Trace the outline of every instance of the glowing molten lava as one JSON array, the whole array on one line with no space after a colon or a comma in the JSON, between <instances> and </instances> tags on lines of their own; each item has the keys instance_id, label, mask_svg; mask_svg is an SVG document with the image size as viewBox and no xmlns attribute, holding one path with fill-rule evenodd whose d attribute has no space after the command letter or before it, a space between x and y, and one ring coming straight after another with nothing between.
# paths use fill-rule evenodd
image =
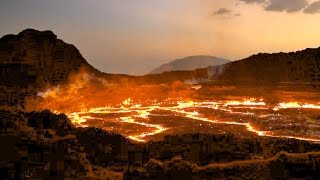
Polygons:
<instances>
[{"instance_id":1,"label":"glowing molten lava","mask_svg":"<svg viewBox=\"0 0 320 180\"><path fill-rule=\"evenodd\" d=\"M173 82L172 84L150 85L136 85L125 82L121 84L112 83L105 79L96 78L87 74L83 74L72 78L73 84L51 88L43 92L38 93L39 98L26 101L28 110L38 110L49 109L57 113L65 113L75 125L83 127L92 126L104 129L112 132L119 133L133 140L141 142L160 138L167 134L176 134L194 132L213 133L232 133L242 136L252 136L252 135L302 139L310 141L320 141L320 122L316 119L320 109L320 104L292 102L282 102L274 104L267 103L262 99L250 98L246 98L230 100L209 98L205 99L190 98L197 96L202 86L190 86L180 82Z\"/></svg>"},{"instance_id":2,"label":"glowing molten lava","mask_svg":"<svg viewBox=\"0 0 320 180\"><path fill-rule=\"evenodd\" d=\"M150 122L149 123L150 117L157 116L166 116L163 114L157 115L152 113L155 111L169 112L172 116L185 118L193 120L193 123L199 123L204 122L214 124L221 124L242 126L246 128L248 132L252 132L260 136L269 136L276 137L293 138L312 141L320 141L320 139L303 137L300 136L278 135L269 130L259 130L253 126L251 122L232 121L220 119L214 119L207 117L199 112L199 109L211 109L217 111L221 111L225 113L238 115L241 117L246 117L255 116L254 112L243 111L242 109L258 111L260 110L265 111L274 111L272 107L267 107L266 103L261 100L257 101L254 99L245 99L242 101L219 101L215 102L209 101L200 102L188 101L179 101L167 100L167 103L162 102L158 103L154 103L151 105L144 105L133 103L130 97L124 101L117 107L103 107L93 108L79 112L67 113L73 123L77 124L80 126L86 126L86 121L94 119L103 121L107 120L95 117L95 115L108 114L119 114L118 121L119 122L130 124L134 124L145 127L137 132L127 134L124 132L117 132L123 134L134 141L144 142L147 137L163 133L167 130L172 128L165 123L161 124L154 124ZM275 106L279 108L276 110L285 109L289 106L281 106L284 104L291 104L289 103L281 103ZM311 109L317 109L316 105L311 106L302 106ZM265 118L265 117L272 116L267 114L258 116ZM290 108L301 108L301 106L290 106ZM239 111L234 111L235 108Z\"/></svg>"},{"instance_id":3,"label":"glowing molten lava","mask_svg":"<svg viewBox=\"0 0 320 180\"><path fill-rule=\"evenodd\" d=\"M301 109L299 108L306 109L320 109L320 105L310 104L305 103L305 104L297 102L287 102L289 103L281 102L283 103L279 103L279 105L274 108L274 110L285 109Z\"/></svg>"}]
</instances>

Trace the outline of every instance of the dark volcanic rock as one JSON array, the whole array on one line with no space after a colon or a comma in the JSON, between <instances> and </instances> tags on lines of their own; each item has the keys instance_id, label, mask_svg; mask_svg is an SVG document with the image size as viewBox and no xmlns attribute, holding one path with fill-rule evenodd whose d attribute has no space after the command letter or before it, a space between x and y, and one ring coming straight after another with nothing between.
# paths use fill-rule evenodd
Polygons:
<instances>
[{"instance_id":1,"label":"dark volcanic rock","mask_svg":"<svg viewBox=\"0 0 320 180\"><path fill-rule=\"evenodd\" d=\"M319 179L320 162L320 155L318 151L319 145L308 142L291 139L264 138L238 139L231 134L212 135L198 134L186 134L179 136L167 136L165 141L160 142L148 143L149 161L140 166L133 166L124 173L124 178L131 179L288 179L292 178L311 179ZM160 153L164 151L176 152L176 156L165 157Z\"/></svg>"},{"instance_id":2,"label":"dark volcanic rock","mask_svg":"<svg viewBox=\"0 0 320 180\"><path fill-rule=\"evenodd\" d=\"M127 144L131 143L123 136L118 134L110 133L107 132L103 130L96 128L78 128L77 131L77 135L78 143L81 144L84 148L84 152L88 154L87 157L93 164L102 165L104 166L113 164L114 162L121 161L121 155L125 152L123 152L122 148L127 146Z\"/></svg>"},{"instance_id":3,"label":"dark volcanic rock","mask_svg":"<svg viewBox=\"0 0 320 180\"><path fill-rule=\"evenodd\" d=\"M66 115L62 114L57 115L53 113L48 110L44 110L46 111L29 113L30 114L30 118L28 120L28 126L33 127L37 129L51 129L63 131L68 130L70 130L75 127L73 125Z\"/></svg>"},{"instance_id":4,"label":"dark volcanic rock","mask_svg":"<svg viewBox=\"0 0 320 180\"><path fill-rule=\"evenodd\" d=\"M263 85L268 86L272 85L301 84L311 85L314 87L320 87L320 48L311 49L310 48L305 50L287 53L276 53L272 54L262 53L240 60L232 62L219 66L211 66L207 68L192 70L194 71L174 71L157 74L147 75L143 77L133 79L139 82L140 79L148 80L148 82L162 82L160 83L176 80L184 81L187 80L197 80L200 82L212 80L216 83L226 85L232 84L233 85Z\"/></svg>"},{"instance_id":5,"label":"dark volcanic rock","mask_svg":"<svg viewBox=\"0 0 320 180\"><path fill-rule=\"evenodd\" d=\"M57 37L52 31L39 31L31 29L27 29L16 35L7 35L0 39L0 61L2 70L3 72L6 68L8 73L1 73L1 76L6 76L2 78L6 78L11 79L15 77L9 72L11 71L15 72L19 70L23 73L27 74L27 78L38 86L42 86L48 84L55 84L63 82L67 80L70 73L78 70L82 67L92 68L82 56L75 46L68 44L57 38ZM16 82L17 87L22 83ZM23 77L18 79L23 80Z\"/></svg>"},{"instance_id":6,"label":"dark volcanic rock","mask_svg":"<svg viewBox=\"0 0 320 180\"><path fill-rule=\"evenodd\" d=\"M150 160L147 165L144 166L145 170L137 169L127 171L123 174L125 179L318 179L320 178L319 169L320 169L319 162L319 153L307 153L295 155L284 152L281 152L272 158L261 160L255 160L244 162L235 162L227 164L212 164L205 166L199 166L195 164L189 163L181 159L171 160L172 161L161 162L154 160Z\"/></svg>"},{"instance_id":7,"label":"dark volcanic rock","mask_svg":"<svg viewBox=\"0 0 320 180\"><path fill-rule=\"evenodd\" d=\"M28 177L46 179L54 178L59 179L69 178L76 179L83 179L84 177L93 176L93 173L100 170L93 170L92 164L105 165L118 163L121 157L121 148L129 143L123 136L117 134L109 133L99 129L91 128L75 128L70 125L70 122L66 116L61 114L59 115L47 111L26 113L22 111L16 111L0 110L0 179L27 179ZM50 133L50 136L45 135Z\"/></svg>"},{"instance_id":8,"label":"dark volcanic rock","mask_svg":"<svg viewBox=\"0 0 320 180\"><path fill-rule=\"evenodd\" d=\"M70 74L74 72L77 72L82 68L92 72L97 71L90 65L85 60L75 46L68 44L57 38L57 37L52 31L39 31L31 29L27 29L16 35L6 35L0 39L0 105L7 104L11 105L20 103L29 94L33 94L48 85L54 85L61 84L67 81Z\"/></svg>"},{"instance_id":9,"label":"dark volcanic rock","mask_svg":"<svg viewBox=\"0 0 320 180\"><path fill-rule=\"evenodd\" d=\"M245 83L254 84L272 84L300 82L301 83L309 83L313 85L319 85L320 81L320 47L315 49L308 49L301 51L286 53L262 54L262 53L249 57L245 59L229 63L225 66L223 72L218 79L226 82L230 82L234 84L241 84Z\"/></svg>"},{"instance_id":10,"label":"dark volcanic rock","mask_svg":"<svg viewBox=\"0 0 320 180\"><path fill-rule=\"evenodd\" d=\"M23 179L28 177L48 179L53 178L61 179L65 178L80 179L108 179L101 177L104 173L108 175L112 174L125 179L224 179L232 178L247 179L283 179L294 178L319 179L320 159L319 144L291 139L283 139L263 137L259 138L242 139L230 134L211 135L201 134L191 134L167 136L163 141L140 144L133 144L121 135L107 132L96 128L77 128L67 127L69 123L65 115L56 115L48 111L27 113L0 110L0 151L0 169L1 177L9 179ZM58 134L59 129L67 133ZM44 134L49 133L53 137L49 137ZM15 125L7 122L12 121Z\"/></svg>"},{"instance_id":11,"label":"dark volcanic rock","mask_svg":"<svg viewBox=\"0 0 320 180\"><path fill-rule=\"evenodd\" d=\"M303 84L308 84L316 87L320 87L320 48L313 49L309 48L301 51L286 53L276 53L272 54L262 53L257 54L244 59L232 62L219 66L212 66L207 68L194 70L195 71L176 71L164 73L158 76L159 78L172 77L176 77L176 80L199 79L210 79L217 83L239 85L279 85L294 84L298 83ZM184 74L183 78L174 75ZM151 78L158 78L155 76ZM151 77L150 75L145 77Z\"/></svg>"}]
</instances>

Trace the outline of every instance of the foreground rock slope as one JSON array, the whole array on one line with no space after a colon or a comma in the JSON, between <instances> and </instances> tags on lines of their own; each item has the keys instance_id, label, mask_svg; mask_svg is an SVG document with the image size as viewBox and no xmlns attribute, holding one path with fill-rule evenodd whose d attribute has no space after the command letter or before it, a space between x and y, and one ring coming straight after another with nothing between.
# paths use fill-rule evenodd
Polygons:
<instances>
[{"instance_id":1,"label":"foreground rock slope","mask_svg":"<svg viewBox=\"0 0 320 180\"><path fill-rule=\"evenodd\" d=\"M143 144L135 143L118 134L109 133L97 128L77 128L73 126L65 115L58 115L48 111L26 113L19 111L0 110L0 163L0 176L5 179L47 178L96 179L189 179L220 179L236 178L247 179L289 179L300 178L315 179L320 178L320 156L319 151L320 145L304 141L289 139L281 139L262 137L243 139L231 134L217 134L213 135L197 134L167 135L163 141L151 142Z\"/></svg>"}]
</instances>

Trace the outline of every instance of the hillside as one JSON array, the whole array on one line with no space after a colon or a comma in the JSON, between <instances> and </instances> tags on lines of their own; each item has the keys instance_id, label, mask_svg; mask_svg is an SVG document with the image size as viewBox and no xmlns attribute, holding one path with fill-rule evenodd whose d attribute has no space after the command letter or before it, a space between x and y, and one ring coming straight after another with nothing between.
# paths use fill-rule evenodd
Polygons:
<instances>
[{"instance_id":1,"label":"hillside","mask_svg":"<svg viewBox=\"0 0 320 180\"><path fill-rule=\"evenodd\" d=\"M17 84L21 81L20 85L27 83L29 84L35 84L40 87L46 84L54 85L60 82L66 81L70 73L78 71L81 68L86 68L94 70L94 68L90 65L86 61L75 46L68 44L57 38L57 37L52 31L39 31L31 29L27 29L16 35L6 35L0 39L0 67L2 71L7 73L1 73L1 79L7 79L8 82L1 81L0 83L9 83L11 82ZM11 75L16 73L16 76Z\"/></svg>"},{"instance_id":2,"label":"hillside","mask_svg":"<svg viewBox=\"0 0 320 180\"><path fill-rule=\"evenodd\" d=\"M139 85L142 84L156 84L171 83L175 81L201 82L209 80L220 84L226 84L241 85L245 84L252 85L274 85L294 83L310 84L315 87L319 87L320 81L320 48L306 50L288 53L260 54L254 55L242 60L231 62L227 60L208 56L195 56L174 61L152 72L156 74L150 74L143 76L135 76L103 73L97 70L86 61L76 47L61 40L51 31L40 31L28 29L16 35L6 35L0 39L0 105L11 105L24 104L25 97L34 95L45 88L50 85L60 85L66 82L71 74L82 71L91 73L97 77L102 78L111 83ZM229 63L221 65L208 67L208 62L221 63ZM193 70L181 70L181 68L187 69L194 66L202 67L207 67ZM176 70L157 74L157 72L169 70L170 68Z\"/></svg>"},{"instance_id":3,"label":"hillside","mask_svg":"<svg viewBox=\"0 0 320 180\"><path fill-rule=\"evenodd\" d=\"M255 55L249 57L245 59L229 63L224 66L223 71L220 75L214 77L219 80L235 84L259 84L270 83L274 84L283 83L307 83L312 84L316 86L320 83L320 48L313 49L309 48L301 51L286 53L276 53L272 54L262 53ZM211 66L211 70L218 67L212 68Z\"/></svg>"},{"instance_id":4,"label":"hillside","mask_svg":"<svg viewBox=\"0 0 320 180\"><path fill-rule=\"evenodd\" d=\"M181 59L175 60L161 66L153 70L150 74L160 74L164 72L177 71L196 70L194 69L205 68L211 66L218 66L230 62L229 60L221 58L211 56L207 56L201 55L203 56L192 56Z\"/></svg>"},{"instance_id":5,"label":"hillside","mask_svg":"<svg viewBox=\"0 0 320 180\"><path fill-rule=\"evenodd\" d=\"M82 68L92 72L97 72L82 56L76 47L61 40L51 31L39 31L31 29L27 29L16 35L9 35L3 36L0 40L0 100L0 104L7 104L12 105L22 103L25 96L36 93L38 90L50 85L55 85L67 82L69 75L78 72Z\"/></svg>"}]
</instances>

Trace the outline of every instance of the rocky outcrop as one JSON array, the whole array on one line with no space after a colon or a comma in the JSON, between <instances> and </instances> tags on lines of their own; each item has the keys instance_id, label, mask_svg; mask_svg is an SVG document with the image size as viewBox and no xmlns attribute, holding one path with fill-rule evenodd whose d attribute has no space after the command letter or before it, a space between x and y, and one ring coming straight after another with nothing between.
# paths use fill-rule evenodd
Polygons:
<instances>
[{"instance_id":1,"label":"rocky outcrop","mask_svg":"<svg viewBox=\"0 0 320 180\"><path fill-rule=\"evenodd\" d=\"M29 127L34 127L32 128L40 129L44 130L53 129L59 132L64 133L64 131L72 130L74 127L70 120L67 116L63 114L59 114L59 115L54 114L48 110L44 110L46 111L38 112L33 112L29 113L28 124Z\"/></svg>"},{"instance_id":2,"label":"rocky outcrop","mask_svg":"<svg viewBox=\"0 0 320 180\"><path fill-rule=\"evenodd\" d=\"M9 105L21 103L26 95L34 93L38 90L48 85L54 85L61 84L67 81L70 74L78 71L82 68L93 72L97 71L90 65L86 61L75 46L68 44L57 38L57 37L52 31L39 31L31 29L27 29L16 35L6 35L0 39L0 104L9 104Z\"/></svg>"},{"instance_id":3,"label":"rocky outcrop","mask_svg":"<svg viewBox=\"0 0 320 180\"><path fill-rule=\"evenodd\" d=\"M99 129L89 128L76 128L71 125L70 121L65 115L61 114L57 115L49 111L27 113L20 111L16 111L0 110L0 144L1 148L0 159L0 175L2 179L20 179L35 178L48 179L52 178L61 179L67 178L76 179L82 179L86 178L90 179L101 178L105 175L109 178L114 179L113 177L122 177L123 168L115 165L124 164L118 160L121 159L121 148L130 142L125 137L115 134L111 134ZM117 167L117 171L105 167L113 164ZM94 164L101 165L95 168Z\"/></svg>"},{"instance_id":4,"label":"rocky outcrop","mask_svg":"<svg viewBox=\"0 0 320 180\"><path fill-rule=\"evenodd\" d=\"M240 138L232 134L193 134L171 135L166 136L164 140L156 142L149 142L145 144L135 144L119 134L113 134L97 128L76 128L68 125L69 121L67 117L61 114L57 115L48 111L27 113L15 111L0 110L0 146L3 153L0 153L0 174L5 179L47 178L96 179L115 179L115 177L127 179L177 179L186 178L203 179L207 178L214 179L238 178L243 179L283 179L294 178L319 179L320 161L319 144L300 140L263 137L254 137L247 139ZM59 133L62 129L64 133Z\"/></svg>"},{"instance_id":5,"label":"rocky outcrop","mask_svg":"<svg viewBox=\"0 0 320 180\"><path fill-rule=\"evenodd\" d=\"M254 160L243 162L239 161L223 164L209 164L205 166L200 166L195 163L188 162L179 157L176 157L168 161L163 162L152 159L142 167L130 169L124 173L124 178L127 179L320 179L320 174L319 172L320 168L319 164L320 158L320 154L315 152L309 153L293 154L285 152L281 152L271 158L260 160Z\"/></svg>"},{"instance_id":6,"label":"rocky outcrop","mask_svg":"<svg viewBox=\"0 0 320 180\"><path fill-rule=\"evenodd\" d=\"M224 82L228 82L234 84L268 84L291 83L308 83L315 86L319 86L320 82L320 47L315 49L308 49L300 51L287 53L278 53L270 54L262 53L249 57L245 59L229 63L224 66L223 73L215 77L216 78Z\"/></svg>"},{"instance_id":7,"label":"rocky outcrop","mask_svg":"<svg viewBox=\"0 0 320 180\"><path fill-rule=\"evenodd\" d=\"M68 44L57 38L57 37L52 31L39 31L31 29L27 29L16 35L6 35L0 39L0 59L2 74L3 78L14 78L11 72L16 73L22 72L29 81L28 82L36 84L38 86L42 86L48 83L51 84L55 84L63 82L67 80L70 73L79 70L81 67L92 68L86 61L75 46ZM25 78L18 78L22 81ZM21 85L18 81L16 85Z\"/></svg>"},{"instance_id":8,"label":"rocky outcrop","mask_svg":"<svg viewBox=\"0 0 320 180\"><path fill-rule=\"evenodd\" d=\"M201 134L186 134L182 135L170 135L166 136L165 140L160 142L148 142L147 147L148 161L144 162L142 166L136 165L129 168L124 174L124 178L131 179L204 179L286 179L295 178L316 179L320 178L319 169L320 153L318 152L319 144L313 144L309 142L290 139L286 139L263 137L255 137L247 139L238 138L232 134L217 134L213 135Z\"/></svg>"}]
</instances>

